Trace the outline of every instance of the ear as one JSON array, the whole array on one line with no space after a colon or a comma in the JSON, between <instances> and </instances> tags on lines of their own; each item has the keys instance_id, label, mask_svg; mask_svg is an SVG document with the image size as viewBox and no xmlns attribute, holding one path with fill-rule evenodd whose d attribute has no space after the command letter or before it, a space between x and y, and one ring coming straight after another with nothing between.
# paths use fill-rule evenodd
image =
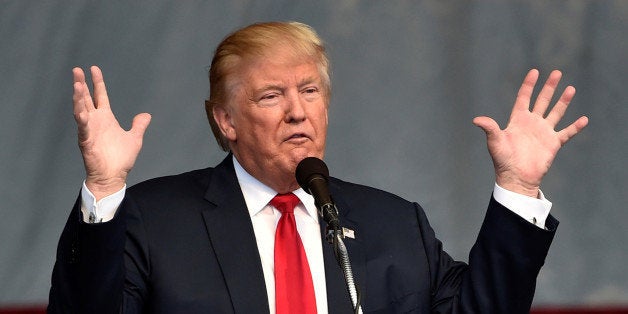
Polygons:
<instances>
[{"instance_id":1,"label":"ear","mask_svg":"<svg viewBox=\"0 0 628 314\"><path fill-rule=\"evenodd\" d=\"M221 132L226 139L233 142L236 141L237 137L236 130L235 126L233 122L231 108L225 108L225 106L217 105L213 107L212 112L215 120Z\"/></svg>"}]
</instances>

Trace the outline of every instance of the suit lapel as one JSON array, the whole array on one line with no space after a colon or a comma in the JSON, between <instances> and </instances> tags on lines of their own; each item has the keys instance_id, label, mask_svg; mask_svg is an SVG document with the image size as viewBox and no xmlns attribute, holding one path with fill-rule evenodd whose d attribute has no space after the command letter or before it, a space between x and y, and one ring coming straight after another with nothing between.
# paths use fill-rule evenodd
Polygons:
<instances>
[{"instance_id":1,"label":"suit lapel","mask_svg":"<svg viewBox=\"0 0 628 314\"><path fill-rule=\"evenodd\" d=\"M325 239L326 233L326 223L320 218L321 232L323 239L323 249L326 278L328 306L329 313L353 313L351 302L342 271L334 255L333 245L329 244ZM361 244L359 226L352 220L350 215L351 209L342 197L342 192L338 186L338 184L330 184L330 190L339 211L339 218L341 226L355 231L355 239L347 238L343 239L349 255L354 277L362 296L362 305L366 296L365 267L365 257L362 242Z\"/></svg>"},{"instance_id":2,"label":"suit lapel","mask_svg":"<svg viewBox=\"0 0 628 314\"><path fill-rule=\"evenodd\" d=\"M232 156L228 155L214 170L204 198L212 204L202 212L205 225L231 297L233 308L236 313L255 313L269 308L263 272L251 220L233 167ZM325 267L328 305L329 313L352 313L352 307L342 271L335 258L332 245L325 241L325 223L321 220L321 235L323 239L323 251ZM361 233L358 225L351 218L349 205L342 197L342 192L337 184L331 184L330 188L339 211L341 226L354 230L357 239L344 238L344 241L350 256L354 276L364 299L366 295L365 268L365 256L360 238Z\"/></svg>"},{"instance_id":3,"label":"suit lapel","mask_svg":"<svg viewBox=\"0 0 628 314\"><path fill-rule=\"evenodd\" d=\"M251 220L233 168L232 156L228 155L214 170L205 197L212 205L202 213L209 237L213 247L230 294L233 307L236 313L251 313L258 312L262 309L268 309L268 302L263 272Z\"/></svg>"}]
</instances>

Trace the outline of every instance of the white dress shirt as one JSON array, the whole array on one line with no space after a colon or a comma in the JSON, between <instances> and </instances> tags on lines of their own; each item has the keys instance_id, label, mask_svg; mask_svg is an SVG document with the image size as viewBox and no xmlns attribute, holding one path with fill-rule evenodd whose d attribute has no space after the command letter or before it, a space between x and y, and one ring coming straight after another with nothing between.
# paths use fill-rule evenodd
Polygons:
<instances>
[{"instance_id":1,"label":"white dress shirt","mask_svg":"<svg viewBox=\"0 0 628 314\"><path fill-rule=\"evenodd\" d=\"M234 157L233 161L236 175L250 215L255 235L263 270L267 292L270 313L275 313L274 262L274 242L275 232L281 213L268 203L277 193L246 172ZM316 208L314 204L313 197L301 189L292 192L302 201L296 206L294 213L298 231L303 243L313 279L316 300L318 313L324 314L328 313L322 241ZM541 228L545 228L545 223L552 205L540 191L537 199L506 190L495 184L493 194L495 200L526 220ZM84 221L88 223L106 222L112 219L125 195L126 185L119 191L96 202L95 198L83 181L83 187L81 191L81 209Z\"/></svg>"},{"instance_id":2,"label":"white dress shirt","mask_svg":"<svg viewBox=\"0 0 628 314\"><path fill-rule=\"evenodd\" d=\"M275 313L274 245L275 231L281 215L280 211L268 203L278 193L253 177L243 169L237 160L233 158L235 171L251 218L262 265L268 297L270 313ZM294 208L294 213L297 229L303 243L312 276L317 307L317 313L324 314L328 313L327 306L326 283L322 245L322 241L317 212L313 197L301 189L292 192L302 201Z\"/></svg>"}]
</instances>

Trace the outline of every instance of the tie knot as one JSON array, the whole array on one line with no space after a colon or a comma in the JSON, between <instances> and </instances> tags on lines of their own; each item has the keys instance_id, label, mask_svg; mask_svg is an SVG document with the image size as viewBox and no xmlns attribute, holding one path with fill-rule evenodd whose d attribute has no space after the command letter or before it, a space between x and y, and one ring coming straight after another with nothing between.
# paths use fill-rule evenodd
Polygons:
<instances>
[{"instance_id":1,"label":"tie knot","mask_svg":"<svg viewBox=\"0 0 628 314\"><path fill-rule=\"evenodd\" d=\"M295 207L300 201L298 197L292 193L286 194L277 194L270 202L270 204L279 210L282 214L287 213L293 213Z\"/></svg>"}]
</instances>

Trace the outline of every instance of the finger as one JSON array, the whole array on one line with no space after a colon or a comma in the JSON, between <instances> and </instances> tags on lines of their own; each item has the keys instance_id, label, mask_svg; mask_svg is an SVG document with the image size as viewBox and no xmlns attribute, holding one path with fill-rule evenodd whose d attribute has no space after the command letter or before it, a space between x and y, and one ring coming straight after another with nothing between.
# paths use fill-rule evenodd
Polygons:
<instances>
[{"instance_id":1,"label":"finger","mask_svg":"<svg viewBox=\"0 0 628 314\"><path fill-rule=\"evenodd\" d=\"M538 79L539 73L537 69L531 69L527 74L518 92L517 97L515 103L513 107L513 112L518 111L522 111L524 110L529 111L530 99L534 89L536 83Z\"/></svg>"},{"instance_id":2,"label":"finger","mask_svg":"<svg viewBox=\"0 0 628 314\"><path fill-rule=\"evenodd\" d=\"M142 138L151 120L151 115L147 113L143 113L136 115L133 120L132 125L130 132L135 133L138 137Z\"/></svg>"},{"instance_id":3,"label":"finger","mask_svg":"<svg viewBox=\"0 0 628 314\"><path fill-rule=\"evenodd\" d=\"M565 113L569 104L575 95L576 91L573 86L568 86L563 92L563 93L557 102L548 114L546 119L552 126L556 126L560 120L561 120Z\"/></svg>"},{"instance_id":4,"label":"finger","mask_svg":"<svg viewBox=\"0 0 628 314\"><path fill-rule=\"evenodd\" d=\"M542 116L544 115L551 101L556 88L562 76L561 72L557 70L553 70L550 74L542 89L539 93L535 102L532 112Z\"/></svg>"},{"instance_id":5,"label":"finger","mask_svg":"<svg viewBox=\"0 0 628 314\"><path fill-rule=\"evenodd\" d=\"M81 116L81 113L87 111L82 95L82 87L81 83L77 82L76 81L73 85L74 92L73 93L73 110L74 116L77 121L78 122Z\"/></svg>"},{"instance_id":6,"label":"finger","mask_svg":"<svg viewBox=\"0 0 628 314\"><path fill-rule=\"evenodd\" d=\"M496 121L489 117L484 116L480 116L473 119L473 123L485 131L487 138L494 136L495 136L500 129L499 126Z\"/></svg>"},{"instance_id":7,"label":"finger","mask_svg":"<svg viewBox=\"0 0 628 314\"><path fill-rule=\"evenodd\" d=\"M72 70L73 74L73 80L74 82L85 83L85 77L84 73L82 69L78 67L74 67Z\"/></svg>"},{"instance_id":8,"label":"finger","mask_svg":"<svg viewBox=\"0 0 628 314\"><path fill-rule=\"evenodd\" d=\"M73 95L74 113L77 114L83 111L88 111L93 110L93 105L85 79L84 71L80 68L76 67L72 69L73 75L73 85L74 91Z\"/></svg>"},{"instance_id":9,"label":"finger","mask_svg":"<svg viewBox=\"0 0 628 314\"><path fill-rule=\"evenodd\" d=\"M567 127L562 130L558 132L559 138L561 142L561 145L563 145L567 142L574 136L587 126L589 121L587 116L582 116Z\"/></svg>"},{"instance_id":10,"label":"finger","mask_svg":"<svg viewBox=\"0 0 628 314\"><path fill-rule=\"evenodd\" d=\"M91 70L93 86L94 86L94 92L95 108L101 109L110 107L107 93L102 72L97 66L93 66L89 69Z\"/></svg>"}]
</instances>

